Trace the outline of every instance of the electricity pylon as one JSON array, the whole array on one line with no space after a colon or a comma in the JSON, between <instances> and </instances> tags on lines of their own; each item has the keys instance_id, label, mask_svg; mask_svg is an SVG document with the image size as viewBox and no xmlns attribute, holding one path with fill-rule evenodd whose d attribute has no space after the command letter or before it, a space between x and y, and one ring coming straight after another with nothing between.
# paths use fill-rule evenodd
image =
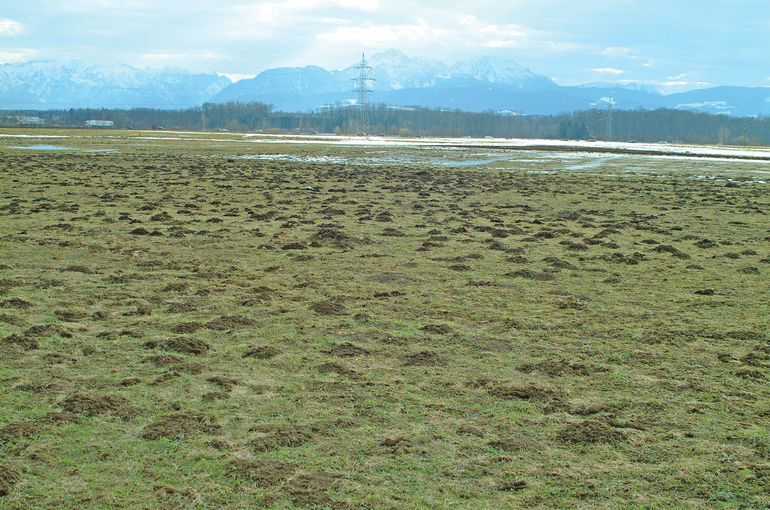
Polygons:
<instances>
[{"instance_id":1,"label":"electricity pylon","mask_svg":"<svg viewBox=\"0 0 770 510\"><path fill-rule=\"evenodd\" d=\"M359 131L365 135L369 128L369 111L370 109L369 96L373 91L370 87L370 83L375 79L371 76L372 68L366 61L363 53L361 63L354 67L358 72L358 78L353 78L354 84L354 90L358 95L357 107L359 112Z\"/></svg>"}]
</instances>

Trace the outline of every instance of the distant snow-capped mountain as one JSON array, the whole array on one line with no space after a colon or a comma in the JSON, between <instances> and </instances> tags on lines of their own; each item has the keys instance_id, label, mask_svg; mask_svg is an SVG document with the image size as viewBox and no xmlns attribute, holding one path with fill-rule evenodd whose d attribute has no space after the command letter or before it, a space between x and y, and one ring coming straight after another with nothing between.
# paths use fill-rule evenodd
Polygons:
<instances>
[{"instance_id":1,"label":"distant snow-capped mountain","mask_svg":"<svg viewBox=\"0 0 770 510\"><path fill-rule=\"evenodd\" d=\"M8 109L23 109L97 107L120 108L141 107L164 108L185 108L199 105L232 83L229 79L215 74L193 74L186 70L168 68L162 69L140 69L121 64L108 66L94 65L79 61L60 62L51 60L41 60L24 63L0 65L0 107Z\"/></svg>"},{"instance_id":2,"label":"distant snow-capped mountain","mask_svg":"<svg viewBox=\"0 0 770 510\"><path fill-rule=\"evenodd\" d=\"M547 88L555 85L551 79L545 76L536 74L512 61L495 58L487 56L458 62L449 68L445 79L452 80L467 79L501 85L514 86L518 88Z\"/></svg>"},{"instance_id":3,"label":"distant snow-capped mountain","mask_svg":"<svg viewBox=\"0 0 770 510\"><path fill-rule=\"evenodd\" d=\"M465 60L449 65L434 59L412 58L395 49L369 56L368 62L372 69L373 102L397 106L419 106L433 108L452 108L470 111L501 111L528 114L550 114L608 107L603 98L611 98L615 109L637 109L674 108L735 116L770 115L770 87L717 87L664 95L651 87L613 83L596 83L576 86L559 86L546 76L535 73L510 60L488 57ZM199 106L205 103L246 102L257 101L273 105L275 110L292 111L308 111L335 104L348 105L356 101L353 81L357 75L357 62L342 70L328 70L315 66L269 69L252 78L232 83L229 79L213 74L195 74L179 69L139 69L126 65L100 66L78 62L33 61L25 63L0 65L0 109L50 109L88 107L126 108L141 107L176 109Z\"/></svg>"},{"instance_id":4,"label":"distant snow-capped mountain","mask_svg":"<svg viewBox=\"0 0 770 510\"><path fill-rule=\"evenodd\" d=\"M371 56L367 63L372 67L373 86L377 94L416 89L467 87L483 83L523 89L556 87L553 81L545 76L535 74L512 61L485 57L463 61L450 66L434 59L412 58L399 51L393 49ZM344 102L352 98L353 80L357 77L356 63L340 71L328 71L316 66L273 69L262 72L253 79L242 80L226 88L212 98L211 102L258 100L273 104L282 109L303 109L317 107L327 103Z\"/></svg>"}]
</instances>

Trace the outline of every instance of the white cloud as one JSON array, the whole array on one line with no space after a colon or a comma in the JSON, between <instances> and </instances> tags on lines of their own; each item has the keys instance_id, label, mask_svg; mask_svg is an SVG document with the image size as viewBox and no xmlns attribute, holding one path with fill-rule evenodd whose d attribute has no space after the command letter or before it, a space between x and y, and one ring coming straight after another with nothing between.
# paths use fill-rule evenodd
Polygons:
<instances>
[{"instance_id":1,"label":"white cloud","mask_svg":"<svg viewBox=\"0 0 770 510\"><path fill-rule=\"evenodd\" d=\"M4 51L0 51L0 64L13 63L25 62L33 59L37 56L38 52L36 50L28 49L22 49L8 52Z\"/></svg>"},{"instance_id":2,"label":"white cloud","mask_svg":"<svg viewBox=\"0 0 770 510\"><path fill-rule=\"evenodd\" d=\"M257 20L261 22L279 23L284 24L298 14L336 8L367 12L376 12L379 7L379 0L288 0L281 2L270 2L244 5L236 7L236 11L247 11L255 15Z\"/></svg>"},{"instance_id":3,"label":"white cloud","mask_svg":"<svg viewBox=\"0 0 770 510\"><path fill-rule=\"evenodd\" d=\"M520 41L514 40L489 40L482 44L482 46L490 48L511 48L520 46Z\"/></svg>"},{"instance_id":4,"label":"white cloud","mask_svg":"<svg viewBox=\"0 0 770 510\"><path fill-rule=\"evenodd\" d=\"M609 47L598 53L610 57L628 57L632 55L632 51L631 48L625 47Z\"/></svg>"},{"instance_id":5,"label":"white cloud","mask_svg":"<svg viewBox=\"0 0 770 510\"><path fill-rule=\"evenodd\" d=\"M13 36L17 35L22 32L23 26L20 22L6 18L2 18L0 21L0 35L4 35Z\"/></svg>"},{"instance_id":6,"label":"white cloud","mask_svg":"<svg viewBox=\"0 0 770 510\"><path fill-rule=\"evenodd\" d=\"M606 74L612 74L617 75L622 74L625 72L622 70L611 68L595 68L590 70L597 73Z\"/></svg>"},{"instance_id":7,"label":"white cloud","mask_svg":"<svg viewBox=\"0 0 770 510\"><path fill-rule=\"evenodd\" d=\"M412 41L435 41L450 34L448 30L429 26L422 18L417 24L405 25L372 25L339 27L331 32L319 34L317 39L339 43L356 43L360 45L375 46L390 45Z\"/></svg>"}]
</instances>

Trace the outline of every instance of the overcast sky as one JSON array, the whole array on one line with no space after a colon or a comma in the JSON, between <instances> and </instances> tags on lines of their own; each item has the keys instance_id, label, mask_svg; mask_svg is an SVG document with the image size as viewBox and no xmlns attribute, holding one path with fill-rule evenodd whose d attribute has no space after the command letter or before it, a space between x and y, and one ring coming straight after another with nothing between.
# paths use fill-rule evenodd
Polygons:
<instances>
[{"instance_id":1,"label":"overcast sky","mask_svg":"<svg viewBox=\"0 0 770 510\"><path fill-rule=\"evenodd\" d=\"M438 2L371 0L295 0L267 2L238 0L221 1L211 0L2 0L0 15L0 63L21 62L34 59L75 59L104 64L123 63L141 67L180 67L196 72L220 72L235 78L252 76L268 68L314 64L330 69L341 69L358 61L363 50L369 54L395 47L413 57L435 57L449 64L468 57L490 55L511 59L564 85L592 82L638 82L652 84L667 92L717 85L770 86L770 2L766 0L593 0L573 1L551 0L442 0Z\"/></svg>"}]
</instances>

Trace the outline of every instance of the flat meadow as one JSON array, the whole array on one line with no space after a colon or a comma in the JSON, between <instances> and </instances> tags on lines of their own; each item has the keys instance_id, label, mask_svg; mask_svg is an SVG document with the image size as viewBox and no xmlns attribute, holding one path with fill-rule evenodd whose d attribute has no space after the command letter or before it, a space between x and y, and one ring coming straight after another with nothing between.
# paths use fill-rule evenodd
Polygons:
<instances>
[{"instance_id":1,"label":"flat meadow","mask_svg":"<svg viewBox=\"0 0 770 510\"><path fill-rule=\"evenodd\" d=\"M767 508L770 504L770 243L770 163L761 161L463 147L433 147L339 144L310 139L193 133L6 129L0 139L0 508Z\"/></svg>"}]
</instances>

